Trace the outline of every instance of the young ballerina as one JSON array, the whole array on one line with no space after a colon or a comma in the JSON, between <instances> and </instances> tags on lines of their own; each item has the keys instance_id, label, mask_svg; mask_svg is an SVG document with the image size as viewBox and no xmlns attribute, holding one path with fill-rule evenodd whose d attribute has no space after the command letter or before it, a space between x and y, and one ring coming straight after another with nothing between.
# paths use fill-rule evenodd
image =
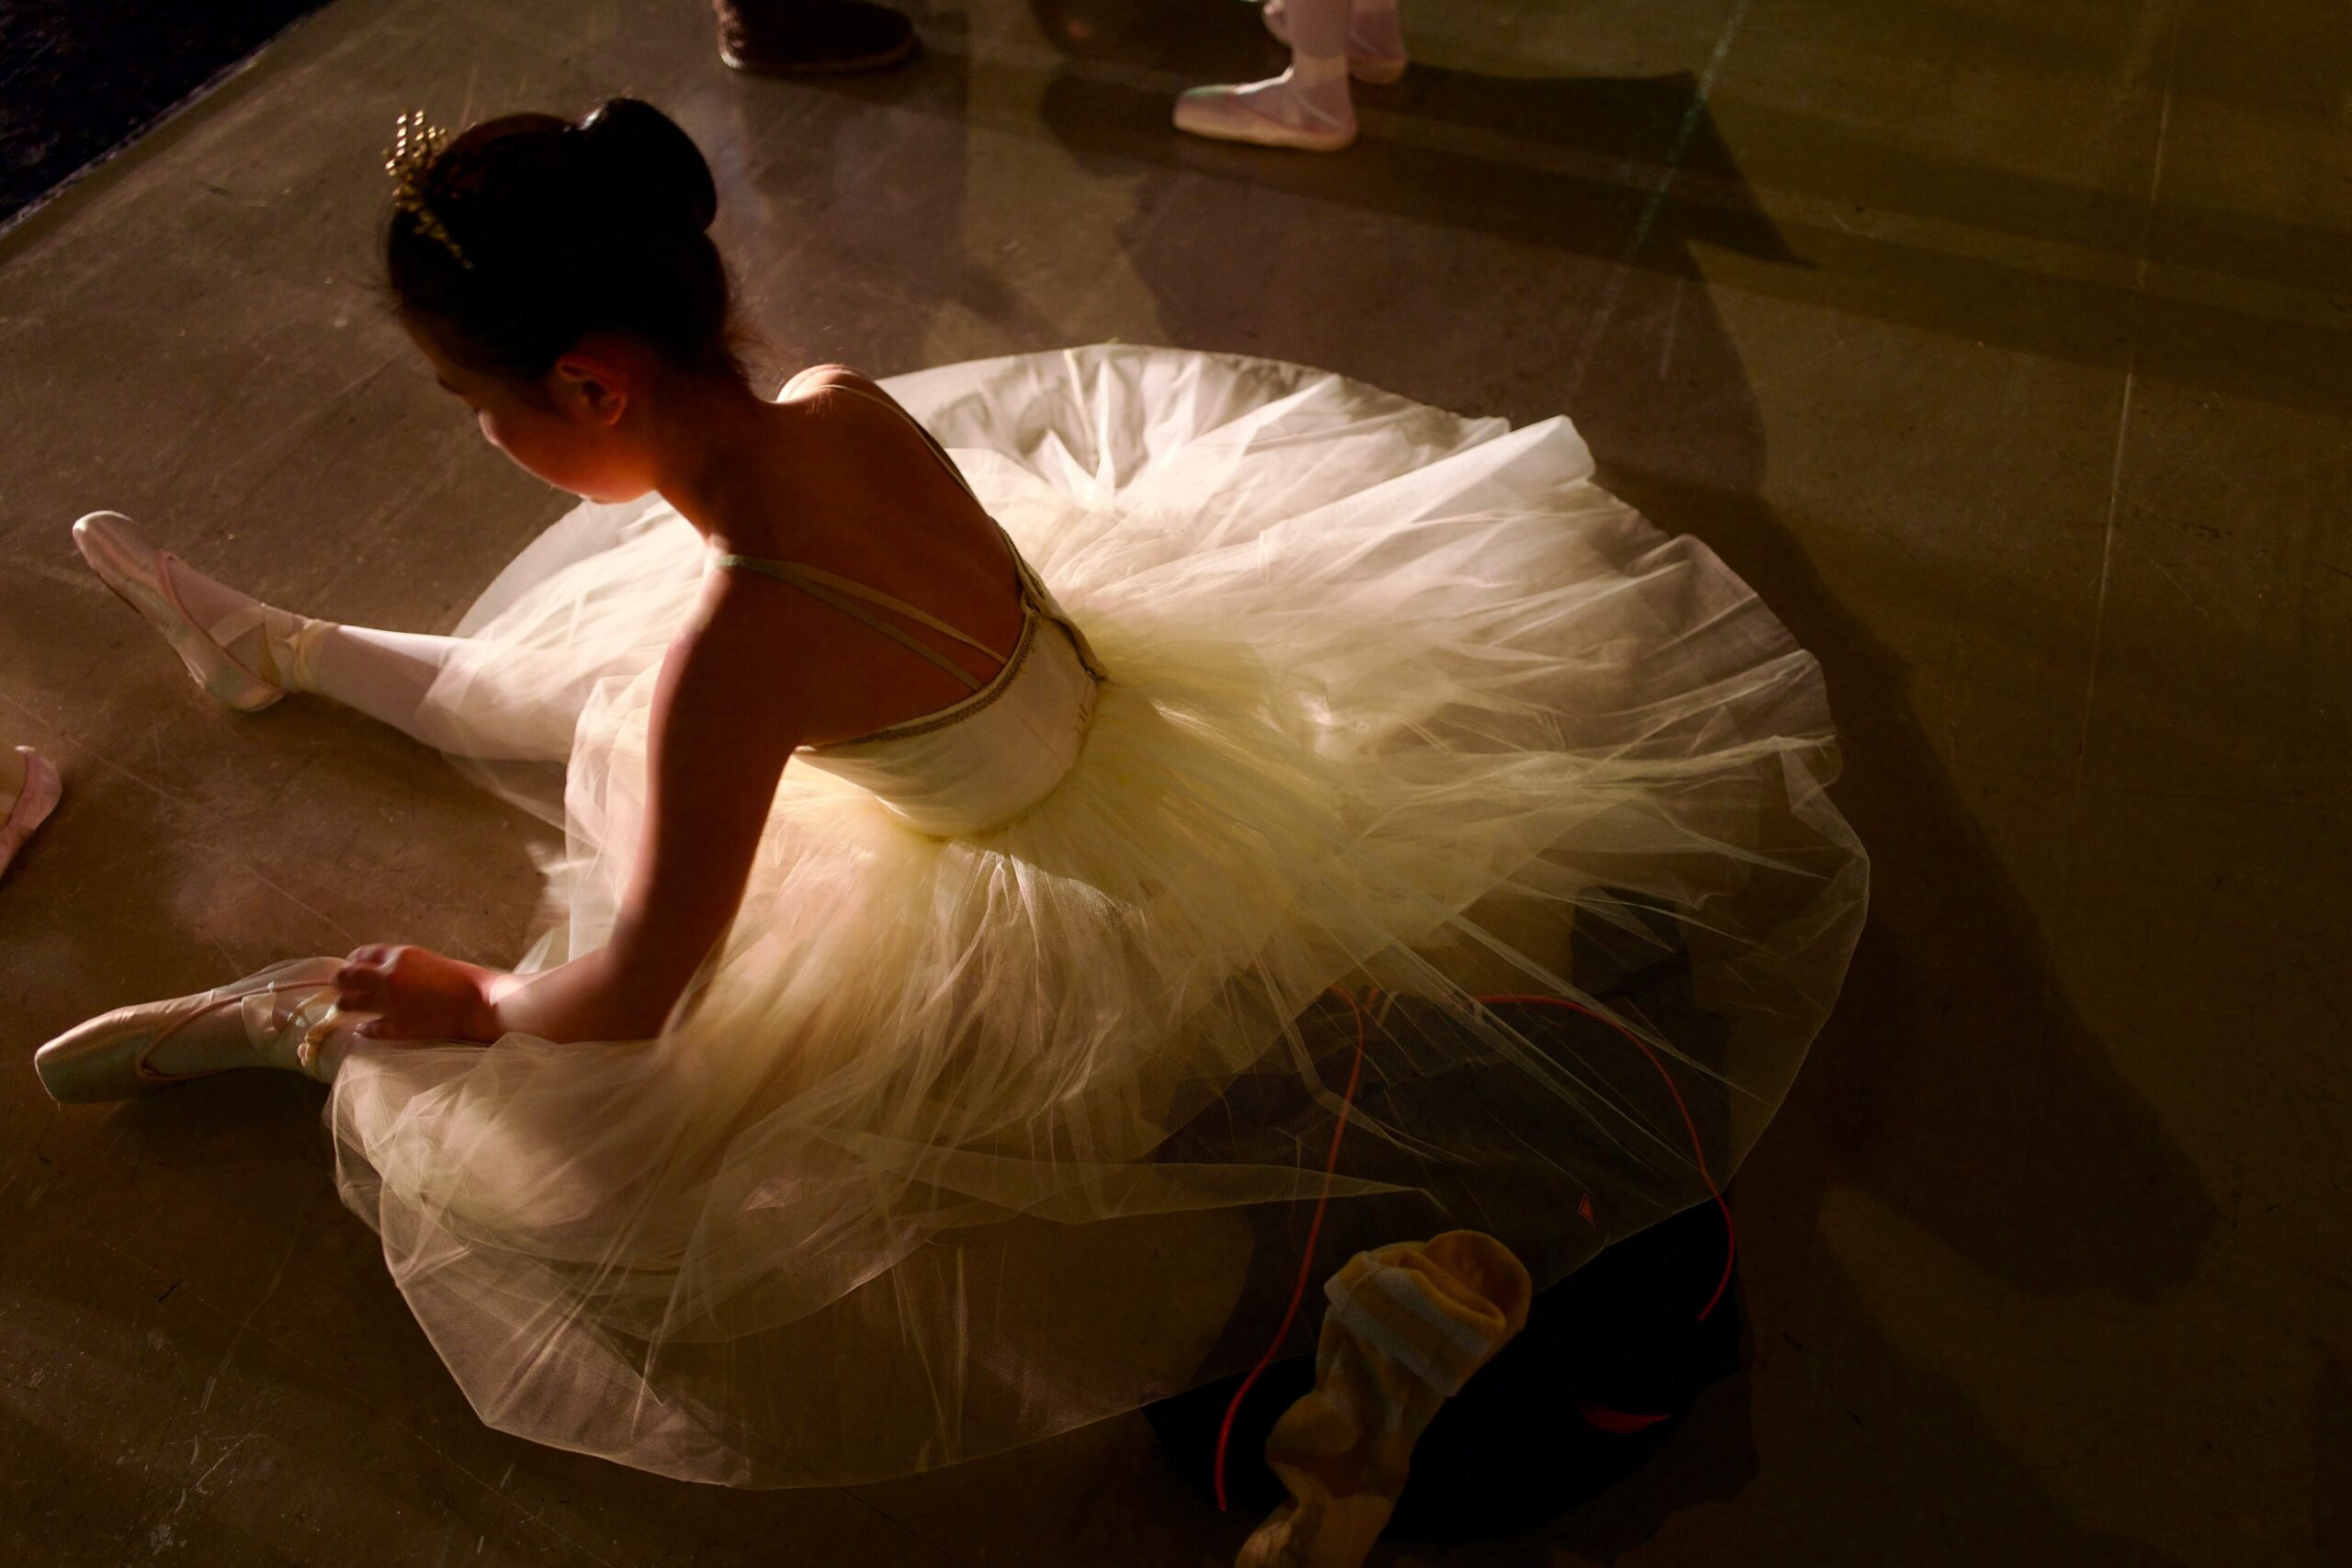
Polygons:
<instances>
[{"instance_id":1,"label":"young ballerina","mask_svg":"<svg viewBox=\"0 0 2352 1568\"><path fill-rule=\"evenodd\" d=\"M1408 63L1396 0L1265 0L1261 12L1270 32L1292 49L1292 62L1281 76L1255 83L1193 88L1179 96L1174 119L1178 129L1204 137L1307 151L1336 152L1351 144L1358 131L1349 78L1377 85L1399 81Z\"/></svg>"},{"instance_id":2,"label":"young ballerina","mask_svg":"<svg viewBox=\"0 0 2352 1568\"><path fill-rule=\"evenodd\" d=\"M248 711L314 692L483 768L560 774L565 854L548 873L558 918L526 963L503 968L401 943L293 961L201 995L120 1009L44 1045L36 1063L58 1099L97 1100L232 1067L291 1067L327 1081L338 1185L478 1414L498 1428L685 1479L764 1486L874 1480L1027 1442L1247 1368L1285 1328L1303 1349L1314 1317L1289 1310L1309 1262L1466 1224L1498 1236L1542 1288L1606 1243L1713 1196L1772 1113L1834 995L1863 910L1863 858L1824 792L1836 756L1817 667L1703 547L1664 537L1598 488L1572 428L1458 417L1295 365L1114 345L946 367L879 383L826 365L760 397L735 357L707 166L658 110L622 99L579 121L514 115L443 141L405 121L385 254L394 299L425 364L513 460L587 500L518 555L447 637L352 626L271 607L200 574L111 513L75 525L85 555L217 698Z\"/></svg>"}]
</instances>

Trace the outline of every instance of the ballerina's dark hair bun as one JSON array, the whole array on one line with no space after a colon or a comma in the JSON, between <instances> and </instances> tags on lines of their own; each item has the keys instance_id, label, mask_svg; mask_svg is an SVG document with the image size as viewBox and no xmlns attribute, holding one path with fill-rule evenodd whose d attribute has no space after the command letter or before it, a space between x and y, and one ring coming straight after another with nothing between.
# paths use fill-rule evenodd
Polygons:
<instances>
[{"instance_id":1,"label":"ballerina's dark hair bun","mask_svg":"<svg viewBox=\"0 0 2352 1568\"><path fill-rule=\"evenodd\" d=\"M685 369L741 376L726 268L706 231L717 212L717 190L708 165L690 137L659 109L639 100L618 97L575 122L543 114L515 114L469 127L410 177L413 200L395 204L384 238L388 278L396 307L462 365L535 382L589 333L608 332L646 344Z\"/></svg>"},{"instance_id":2,"label":"ballerina's dark hair bun","mask_svg":"<svg viewBox=\"0 0 2352 1568\"><path fill-rule=\"evenodd\" d=\"M648 220L705 231L717 212L717 189L706 160L691 139L663 113L640 100L618 97L595 109L579 122L579 141L598 173L607 180L616 197L639 201Z\"/></svg>"}]
</instances>

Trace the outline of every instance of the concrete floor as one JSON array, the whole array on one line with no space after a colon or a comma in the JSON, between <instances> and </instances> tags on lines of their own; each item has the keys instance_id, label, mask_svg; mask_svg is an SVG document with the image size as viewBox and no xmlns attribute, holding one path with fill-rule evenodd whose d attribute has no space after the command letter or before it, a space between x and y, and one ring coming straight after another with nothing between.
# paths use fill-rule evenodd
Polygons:
<instances>
[{"instance_id":1,"label":"concrete floor","mask_svg":"<svg viewBox=\"0 0 2352 1568\"><path fill-rule=\"evenodd\" d=\"M1326 365L1450 409L1578 421L1619 491L1719 549L1822 658L1850 746L1841 800L1876 857L1876 908L1838 1018L1740 1183L1754 1367L1712 1395L1656 1468L1532 1538L1419 1557L1432 1563L2285 1563L2352 1562L2352 1270L2347 1270L2345 922L2352 675L2352 28L2340 0L1408 0L1418 70L1365 97L1365 141L1329 161L1181 141L1164 125L1173 90L1269 65L1272 50L1234 0L933 0L925 64L872 82L789 86L722 71L695 0L345 0L289 33L253 69L0 241L0 740L39 743L65 769L69 801L0 896L0 997L12 1055L103 1006L198 988L281 956L405 937L489 958L512 954L535 899L527 833L425 754L355 719L299 703L253 720L212 709L71 553L65 525L94 506L123 508L230 581L343 618L436 629L564 501L503 464L431 385L372 291L381 145L400 108L450 120L634 91L668 106L712 153L749 310L786 362L839 357L875 372L1117 336ZM1228 1560L1242 1533L1166 1476L1139 1420L959 1470L849 1492L751 1495L681 1486L503 1438L476 1424L329 1187L315 1087L276 1077L211 1082L115 1110L55 1109L21 1066L0 1080L0 1554L20 1563L1187 1563Z\"/></svg>"}]
</instances>

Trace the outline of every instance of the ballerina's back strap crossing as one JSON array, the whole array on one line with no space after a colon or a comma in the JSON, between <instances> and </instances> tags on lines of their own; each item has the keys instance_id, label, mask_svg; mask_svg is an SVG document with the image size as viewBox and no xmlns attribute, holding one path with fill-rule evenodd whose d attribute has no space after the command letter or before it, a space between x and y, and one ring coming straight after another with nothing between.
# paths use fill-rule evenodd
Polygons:
<instances>
[{"instance_id":1,"label":"ballerina's back strap crossing","mask_svg":"<svg viewBox=\"0 0 2352 1568\"><path fill-rule=\"evenodd\" d=\"M730 553L718 557L721 567L752 571L786 583L876 631L956 678L970 691L978 692L986 683L941 652L873 613L868 605L891 612L983 653L996 663L1001 676L1012 657L901 600L848 578L795 561ZM1099 680L1103 674L1082 633L1063 615L1012 542L990 518L1022 583L1023 615L1043 613L1068 631L1087 670ZM966 495L986 514L986 508L946 451L931 433L892 400L852 385L837 384L829 389L857 397L888 410L907 423Z\"/></svg>"}]
</instances>

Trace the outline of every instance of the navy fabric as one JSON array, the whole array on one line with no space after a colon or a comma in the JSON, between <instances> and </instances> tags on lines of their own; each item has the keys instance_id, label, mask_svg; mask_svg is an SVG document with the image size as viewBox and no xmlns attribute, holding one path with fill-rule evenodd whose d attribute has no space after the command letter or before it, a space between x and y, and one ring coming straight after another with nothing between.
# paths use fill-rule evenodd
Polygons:
<instances>
[{"instance_id":1,"label":"navy fabric","mask_svg":"<svg viewBox=\"0 0 2352 1568\"><path fill-rule=\"evenodd\" d=\"M323 0L0 0L0 226L6 225L72 177L132 141Z\"/></svg>"}]
</instances>

